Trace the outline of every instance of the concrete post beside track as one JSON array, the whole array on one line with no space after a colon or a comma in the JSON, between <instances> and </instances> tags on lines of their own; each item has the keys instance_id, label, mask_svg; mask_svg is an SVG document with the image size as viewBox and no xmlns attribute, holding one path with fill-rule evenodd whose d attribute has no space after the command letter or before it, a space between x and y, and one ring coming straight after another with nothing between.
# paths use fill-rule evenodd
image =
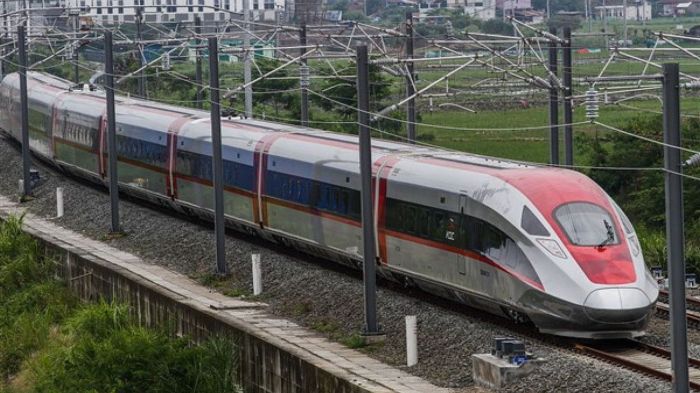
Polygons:
<instances>
[{"instance_id":1,"label":"concrete post beside track","mask_svg":"<svg viewBox=\"0 0 700 393\"><path fill-rule=\"evenodd\" d=\"M64 213L64 191L62 187L58 187L56 190L56 207L57 211L56 218L59 218L63 217Z\"/></svg>"},{"instance_id":2,"label":"concrete post beside track","mask_svg":"<svg viewBox=\"0 0 700 393\"><path fill-rule=\"evenodd\" d=\"M253 289L253 293L256 297L262 293L262 277L261 262L261 258L260 254L256 253L251 255L252 265Z\"/></svg>"},{"instance_id":3,"label":"concrete post beside track","mask_svg":"<svg viewBox=\"0 0 700 393\"><path fill-rule=\"evenodd\" d=\"M417 317L414 315L410 315L405 317L406 330L406 342L407 364L408 367L412 367L418 363L417 336Z\"/></svg>"}]
</instances>

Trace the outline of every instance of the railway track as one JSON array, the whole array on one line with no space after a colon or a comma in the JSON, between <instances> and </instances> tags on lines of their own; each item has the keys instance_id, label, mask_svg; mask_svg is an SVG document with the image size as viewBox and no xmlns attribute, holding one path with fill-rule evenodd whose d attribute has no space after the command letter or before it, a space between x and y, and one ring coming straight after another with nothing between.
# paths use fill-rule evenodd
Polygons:
<instances>
[{"instance_id":1,"label":"railway track","mask_svg":"<svg viewBox=\"0 0 700 393\"><path fill-rule=\"evenodd\" d=\"M700 300L694 297L686 296L686 316L688 324L697 328L700 328ZM668 291L664 290L660 290L659 300L656 305L656 309L658 313L663 314L663 316L668 317L670 313L670 307L668 303Z\"/></svg>"},{"instance_id":2,"label":"railway track","mask_svg":"<svg viewBox=\"0 0 700 393\"><path fill-rule=\"evenodd\" d=\"M623 367L667 381L672 381L671 360L671 354L668 350L654 346L648 345L635 340L620 340L615 342L591 343L583 344L581 343L575 344L575 348L579 351L587 355L592 356L612 364ZM700 360L689 357L689 383L691 388L695 390L700 390Z\"/></svg>"}]
</instances>

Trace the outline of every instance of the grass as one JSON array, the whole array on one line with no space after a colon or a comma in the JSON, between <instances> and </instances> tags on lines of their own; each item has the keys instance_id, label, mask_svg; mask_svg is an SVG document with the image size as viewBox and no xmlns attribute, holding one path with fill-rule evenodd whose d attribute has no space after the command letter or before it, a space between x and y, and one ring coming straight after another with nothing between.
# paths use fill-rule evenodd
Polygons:
<instances>
[{"instance_id":1,"label":"grass","mask_svg":"<svg viewBox=\"0 0 700 393\"><path fill-rule=\"evenodd\" d=\"M236 342L226 338L214 338L198 346L191 345L187 338L173 338L159 330L150 330L139 326L130 318L127 305L103 303L82 306L62 283L53 278L53 262L39 256L35 242L21 231L22 219L15 216L0 225L0 393L57 392L241 392L236 373L238 365Z\"/></svg>"},{"instance_id":2,"label":"grass","mask_svg":"<svg viewBox=\"0 0 700 393\"><path fill-rule=\"evenodd\" d=\"M229 297L242 297L253 298L252 294L248 289L237 286L237 281L233 275L222 276L212 273L206 273L192 277L201 284L214 289Z\"/></svg>"}]
</instances>

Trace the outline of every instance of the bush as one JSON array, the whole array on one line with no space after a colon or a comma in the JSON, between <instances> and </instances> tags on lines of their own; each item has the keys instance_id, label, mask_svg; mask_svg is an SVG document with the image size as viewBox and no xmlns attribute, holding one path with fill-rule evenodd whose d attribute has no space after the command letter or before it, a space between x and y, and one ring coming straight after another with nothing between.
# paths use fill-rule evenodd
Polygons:
<instances>
[{"instance_id":1,"label":"bush","mask_svg":"<svg viewBox=\"0 0 700 393\"><path fill-rule=\"evenodd\" d=\"M22 217L11 217L0 225L0 369L4 380L18 371L23 360L47 342L51 326L67 315L74 304L65 289L56 282L47 281L50 276L50 264L38 257L35 241L21 231Z\"/></svg>"},{"instance_id":2,"label":"bush","mask_svg":"<svg viewBox=\"0 0 700 393\"><path fill-rule=\"evenodd\" d=\"M88 306L65 322L67 342L63 345L50 346L30 362L30 369L34 372L31 378L36 392L57 392L88 391L103 392L203 392L239 392L235 370L237 364L236 347L231 340L217 339L211 340L200 346L191 346L185 338L173 339L161 332L139 327L128 319L126 306L103 304Z\"/></svg>"},{"instance_id":3,"label":"bush","mask_svg":"<svg viewBox=\"0 0 700 393\"><path fill-rule=\"evenodd\" d=\"M53 279L51 262L38 257L36 244L21 230L22 218L12 218L0 225L0 371L0 393L26 391L50 393L69 392L199 392L239 392L237 373L237 348L233 340L219 339L211 340L200 346L194 346L185 338L173 339L164 333L139 327L130 319L128 307L103 302L76 310L78 303L65 286Z\"/></svg>"}]
</instances>

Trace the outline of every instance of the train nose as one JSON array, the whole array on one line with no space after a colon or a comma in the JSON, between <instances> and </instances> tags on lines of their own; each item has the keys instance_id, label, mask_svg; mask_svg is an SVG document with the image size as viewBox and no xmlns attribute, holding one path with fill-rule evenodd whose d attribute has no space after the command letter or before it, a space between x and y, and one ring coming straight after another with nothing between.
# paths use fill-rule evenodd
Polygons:
<instances>
[{"instance_id":1,"label":"train nose","mask_svg":"<svg viewBox=\"0 0 700 393\"><path fill-rule=\"evenodd\" d=\"M584 303L584 311L590 319L597 322L610 323L627 323L637 321L646 317L652 304L651 300L648 297L642 290L635 288L624 287L622 288L607 288L595 290L588 295Z\"/></svg>"}]
</instances>

